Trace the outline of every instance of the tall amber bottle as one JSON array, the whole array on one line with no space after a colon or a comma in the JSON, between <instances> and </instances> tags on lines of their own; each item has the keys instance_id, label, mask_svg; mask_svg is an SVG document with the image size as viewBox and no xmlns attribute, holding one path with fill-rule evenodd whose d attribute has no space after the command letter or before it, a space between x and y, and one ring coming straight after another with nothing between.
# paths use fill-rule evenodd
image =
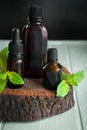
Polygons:
<instances>
[{"instance_id":1,"label":"tall amber bottle","mask_svg":"<svg viewBox=\"0 0 87 130\"><path fill-rule=\"evenodd\" d=\"M27 47L26 43L27 45L27 31L29 27L29 18L27 16L26 23L22 29L21 33L23 45L23 52L25 61L26 61L26 57L27 53L26 55L27 50L26 52ZM25 65L24 64L24 66L25 66Z\"/></svg>"},{"instance_id":2,"label":"tall amber bottle","mask_svg":"<svg viewBox=\"0 0 87 130\"><path fill-rule=\"evenodd\" d=\"M55 48L50 48L49 50L48 48L47 55L47 64L45 65L43 71L44 69L43 78L43 84L45 88L50 89L56 89L58 84L59 84L62 78L62 69L60 65L58 64L57 59L58 61L57 53L57 49Z\"/></svg>"},{"instance_id":3,"label":"tall amber bottle","mask_svg":"<svg viewBox=\"0 0 87 130\"><path fill-rule=\"evenodd\" d=\"M25 52L24 67L25 77L36 78L41 78L42 76L42 68L44 65L46 61L46 56L47 46L47 42L48 36L47 31L43 24L42 13L42 8L37 6L31 6L29 9L29 19L30 23L28 28L27 30L27 34L26 45Z\"/></svg>"}]
</instances>

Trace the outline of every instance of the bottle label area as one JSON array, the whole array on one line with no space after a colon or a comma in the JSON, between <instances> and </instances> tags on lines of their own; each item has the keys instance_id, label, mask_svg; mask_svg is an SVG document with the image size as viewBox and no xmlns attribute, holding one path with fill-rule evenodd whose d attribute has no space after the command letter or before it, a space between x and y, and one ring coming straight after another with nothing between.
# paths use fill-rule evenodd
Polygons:
<instances>
[{"instance_id":1,"label":"bottle label area","mask_svg":"<svg viewBox=\"0 0 87 130\"><path fill-rule=\"evenodd\" d=\"M58 87L57 86L60 82L62 79L62 75L61 77L62 73L62 70L60 68L60 70L56 72L48 71L44 72L44 81L46 88L50 89L54 89Z\"/></svg>"}]
</instances>

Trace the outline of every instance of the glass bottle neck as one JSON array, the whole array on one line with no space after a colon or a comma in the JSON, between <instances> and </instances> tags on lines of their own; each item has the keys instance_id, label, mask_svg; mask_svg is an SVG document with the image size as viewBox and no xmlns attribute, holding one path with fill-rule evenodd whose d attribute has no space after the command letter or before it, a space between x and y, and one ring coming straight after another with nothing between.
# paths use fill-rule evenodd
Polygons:
<instances>
[{"instance_id":1,"label":"glass bottle neck","mask_svg":"<svg viewBox=\"0 0 87 130\"><path fill-rule=\"evenodd\" d=\"M54 65L58 64L57 61L58 60L48 60L47 63L52 64L56 64Z\"/></svg>"},{"instance_id":2,"label":"glass bottle neck","mask_svg":"<svg viewBox=\"0 0 87 130\"><path fill-rule=\"evenodd\" d=\"M30 22L30 23L34 23L41 24L43 21L43 19L38 17L36 18L29 18Z\"/></svg>"}]
</instances>

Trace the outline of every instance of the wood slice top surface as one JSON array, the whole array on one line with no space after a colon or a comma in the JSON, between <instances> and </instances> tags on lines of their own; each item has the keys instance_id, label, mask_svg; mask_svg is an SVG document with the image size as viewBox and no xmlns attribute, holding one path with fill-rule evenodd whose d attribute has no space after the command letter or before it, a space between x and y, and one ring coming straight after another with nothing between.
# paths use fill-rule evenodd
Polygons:
<instances>
[{"instance_id":1,"label":"wood slice top surface","mask_svg":"<svg viewBox=\"0 0 87 130\"><path fill-rule=\"evenodd\" d=\"M25 83L21 88L15 89L11 89L7 87L6 88L3 92L3 93L0 94L3 95L8 95L23 96L35 96L36 97L37 96L42 97L40 96L44 97L42 96L46 97L55 96L56 92L56 91L45 89L42 83L42 79L29 79L31 78L28 79L26 78L24 79ZM64 67L62 67L63 72L67 73L68 75L69 73L69 71Z\"/></svg>"}]
</instances>

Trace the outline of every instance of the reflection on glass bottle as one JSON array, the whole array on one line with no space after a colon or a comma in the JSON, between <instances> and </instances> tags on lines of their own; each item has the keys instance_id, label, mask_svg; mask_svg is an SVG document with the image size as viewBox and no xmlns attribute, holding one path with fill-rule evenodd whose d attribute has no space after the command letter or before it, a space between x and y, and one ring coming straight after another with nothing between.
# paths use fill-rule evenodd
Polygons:
<instances>
[{"instance_id":1,"label":"reflection on glass bottle","mask_svg":"<svg viewBox=\"0 0 87 130\"><path fill-rule=\"evenodd\" d=\"M24 53L23 52L24 56L25 61L26 61L26 57L27 53L26 55L27 50L26 52L27 46L27 31L29 27L29 18L27 16L27 22L22 29L21 33L23 45L23 49ZM25 62L24 65L25 67Z\"/></svg>"}]
</instances>

